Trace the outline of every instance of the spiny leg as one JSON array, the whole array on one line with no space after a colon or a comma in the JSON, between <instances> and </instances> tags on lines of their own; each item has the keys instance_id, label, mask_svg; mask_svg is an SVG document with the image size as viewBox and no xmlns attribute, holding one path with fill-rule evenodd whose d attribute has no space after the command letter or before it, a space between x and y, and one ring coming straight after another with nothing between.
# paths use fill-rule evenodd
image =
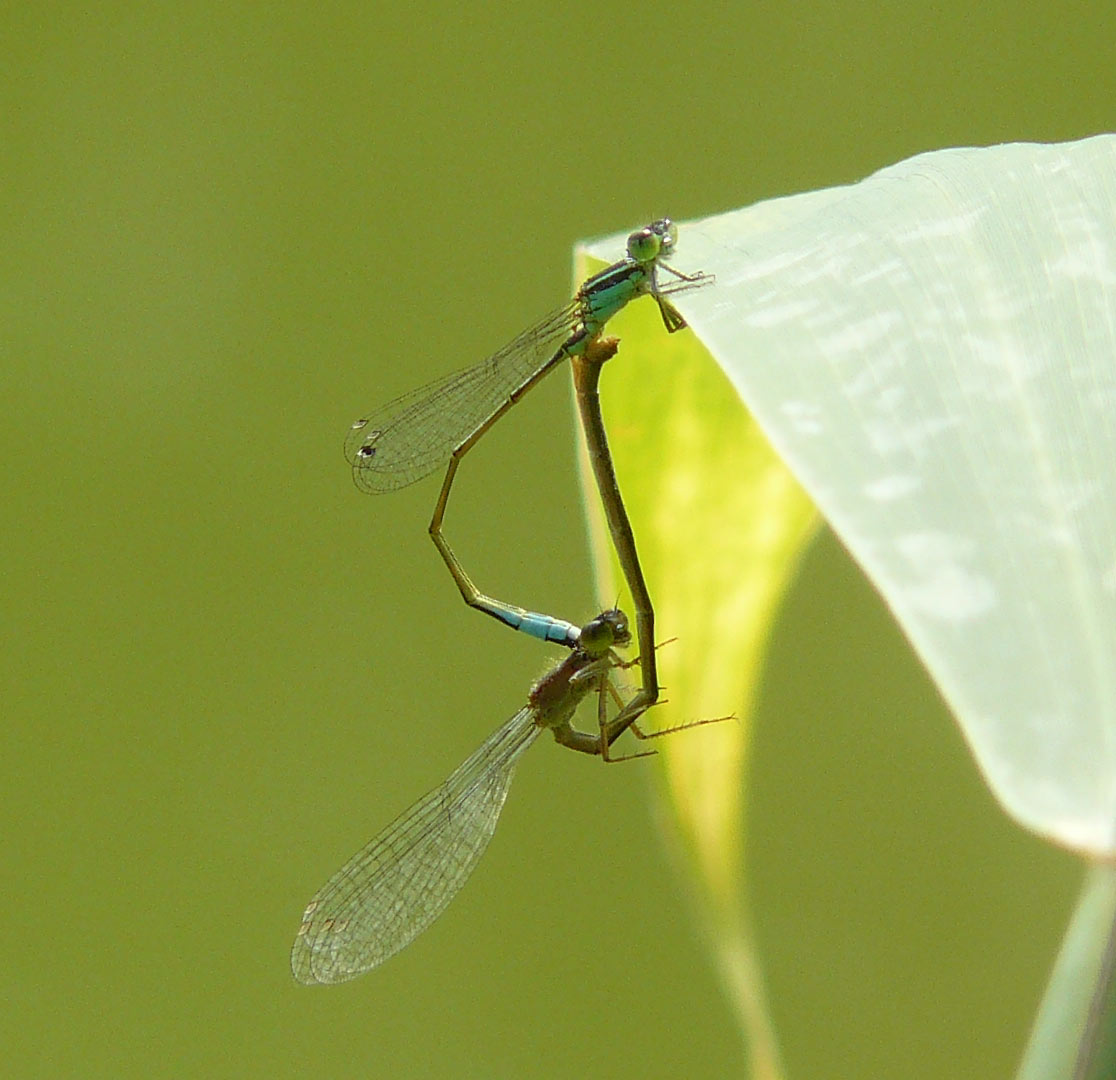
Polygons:
<instances>
[{"instance_id":1,"label":"spiny leg","mask_svg":"<svg viewBox=\"0 0 1116 1080\"><path fill-rule=\"evenodd\" d=\"M650 732L644 732L634 720L628 725L636 739L649 740L688 729L736 719L735 713L723 716L681 723ZM618 708L622 710L625 703L610 678L606 687ZM619 668L631 667L638 659L631 661L622 661L613 665ZM602 744L607 745L607 727L602 732ZM660 705L666 704L665 700L661 699L655 704ZM676 639L670 639L660 644L666 644ZM648 752L631 756L645 756ZM604 755L607 760L624 760L622 759L611 759ZM613 739L622 733L618 731Z\"/></svg>"},{"instance_id":2,"label":"spiny leg","mask_svg":"<svg viewBox=\"0 0 1116 1080\"><path fill-rule=\"evenodd\" d=\"M602 685L599 690L598 701L599 752L605 763L616 763L654 755L658 751L648 750L617 756L611 755L611 745L623 730L623 728L610 737L610 722L607 716L607 700L610 695L623 713L624 702L609 676L605 673L602 677ZM634 720L624 725L637 731Z\"/></svg>"},{"instance_id":3,"label":"spiny leg","mask_svg":"<svg viewBox=\"0 0 1116 1080\"><path fill-rule=\"evenodd\" d=\"M593 734L577 730L568 720L551 729L555 739L559 744L576 751L601 757L607 764L652 755L656 751L650 750L618 757L612 757L609 751L611 743L619 735L619 731L609 739L608 735L611 722L607 720L607 695L611 694L619 705L624 704L605 670L593 676L596 683L595 689L598 695L598 732Z\"/></svg>"}]
</instances>

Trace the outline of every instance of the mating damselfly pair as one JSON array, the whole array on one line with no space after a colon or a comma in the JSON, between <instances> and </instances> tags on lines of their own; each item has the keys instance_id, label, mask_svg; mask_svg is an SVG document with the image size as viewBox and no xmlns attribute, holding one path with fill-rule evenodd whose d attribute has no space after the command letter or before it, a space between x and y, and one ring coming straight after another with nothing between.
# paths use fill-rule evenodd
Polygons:
<instances>
[{"instance_id":1,"label":"mating damselfly pair","mask_svg":"<svg viewBox=\"0 0 1116 1080\"><path fill-rule=\"evenodd\" d=\"M344 447L358 488L375 493L399 489L422 478L449 461L428 531L467 603L511 627L570 649L569 654L532 686L526 704L438 787L414 804L343 866L308 904L291 955L292 972L301 983L328 983L346 980L373 968L409 943L441 913L469 876L492 836L518 759L545 727L564 746L612 760L608 749L626 729L645 739L679 729L643 733L635 722L658 698L653 609L616 479L600 409L598 387L601 366L617 352L616 340L601 337L606 322L633 299L646 295L655 299L668 333L687 325L668 297L712 282L710 275L680 273L665 262L677 245L677 227L663 218L629 235L625 258L585 281L569 303L534 325L486 360L402 396L353 424ZM625 703L609 677L614 668L630 666L614 651L632 640L626 616L614 608L582 626L496 600L477 590L441 531L449 496L460 460L494 423L532 387L568 357L572 362L577 401L592 467L613 541L635 608L641 686ZM595 691L598 697L598 732L576 731L569 722L581 701ZM610 698L620 710L609 720L606 710Z\"/></svg>"}]
</instances>

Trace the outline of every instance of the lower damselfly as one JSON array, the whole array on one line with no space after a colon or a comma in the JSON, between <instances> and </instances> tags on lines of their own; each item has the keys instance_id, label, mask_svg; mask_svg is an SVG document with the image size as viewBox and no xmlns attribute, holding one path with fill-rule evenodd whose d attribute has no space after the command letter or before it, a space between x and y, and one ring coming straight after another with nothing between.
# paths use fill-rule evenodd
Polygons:
<instances>
[{"instance_id":1,"label":"lower damselfly","mask_svg":"<svg viewBox=\"0 0 1116 1080\"><path fill-rule=\"evenodd\" d=\"M372 969L408 945L443 912L473 871L493 835L519 758L544 730L549 730L560 745L614 762L609 748L630 723L606 718L608 700L621 701L610 677L613 668L628 666L614 650L631 642L627 617L616 609L605 611L578 630L571 652L532 686L526 703L440 785L405 811L338 870L308 904L291 951L291 970L297 981L308 984L344 982ZM571 722L578 705L593 691L598 695L598 731L590 733L575 729ZM660 736L694 724L645 733L632 723L631 730L642 740Z\"/></svg>"}]
</instances>

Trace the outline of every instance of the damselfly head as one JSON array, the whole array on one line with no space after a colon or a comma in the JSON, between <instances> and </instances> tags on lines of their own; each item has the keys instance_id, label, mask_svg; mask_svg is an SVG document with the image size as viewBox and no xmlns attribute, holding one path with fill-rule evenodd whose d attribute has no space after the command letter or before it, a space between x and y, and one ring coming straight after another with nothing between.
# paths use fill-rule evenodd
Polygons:
<instances>
[{"instance_id":1,"label":"damselfly head","mask_svg":"<svg viewBox=\"0 0 1116 1080\"><path fill-rule=\"evenodd\" d=\"M592 654L603 654L613 647L624 647L631 643L631 635L628 618L620 609L611 609L601 613L581 628L578 641L578 648L584 652Z\"/></svg>"},{"instance_id":2,"label":"damselfly head","mask_svg":"<svg viewBox=\"0 0 1116 1080\"><path fill-rule=\"evenodd\" d=\"M645 264L667 256L672 252L677 240L678 231L676 226L668 217L654 221L647 226L630 234L627 243L628 256L634 261Z\"/></svg>"}]
</instances>

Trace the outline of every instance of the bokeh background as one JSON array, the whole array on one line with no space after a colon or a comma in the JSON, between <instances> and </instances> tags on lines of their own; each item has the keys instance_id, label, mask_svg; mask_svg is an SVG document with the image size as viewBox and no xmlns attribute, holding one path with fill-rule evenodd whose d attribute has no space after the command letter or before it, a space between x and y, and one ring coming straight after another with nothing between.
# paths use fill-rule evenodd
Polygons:
<instances>
[{"instance_id":1,"label":"bokeh background","mask_svg":"<svg viewBox=\"0 0 1116 1080\"><path fill-rule=\"evenodd\" d=\"M651 1077L739 1075L743 1060L737 1035L653 824L650 768L605 768L542 743L524 762L496 838L478 873L439 924L380 971L345 987L306 989L291 982L286 955L306 899L353 850L447 772L516 707L550 655L465 609L424 533L438 480L380 499L357 493L339 450L347 424L369 407L489 352L568 295L571 243L666 214L682 219L850 180L922 150L1016 140L1064 141L1116 127L1116 19L1110 3L683 5L595 3L461 5L420 1L398 7L363 3L6 5L2 15L2 134L0 660L5 930L0 939L0 1043L8 1076ZM777 630L760 710L750 802L751 881L773 1005L792 1077L986 1077L1011 1074L1078 884L1078 865L1006 823L982 786L957 733L878 601L829 535L813 546ZM594 612L566 374L535 391L466 461L446 529L478 583L501 597L576 619Z\"/></svg>"}]
</instances>

